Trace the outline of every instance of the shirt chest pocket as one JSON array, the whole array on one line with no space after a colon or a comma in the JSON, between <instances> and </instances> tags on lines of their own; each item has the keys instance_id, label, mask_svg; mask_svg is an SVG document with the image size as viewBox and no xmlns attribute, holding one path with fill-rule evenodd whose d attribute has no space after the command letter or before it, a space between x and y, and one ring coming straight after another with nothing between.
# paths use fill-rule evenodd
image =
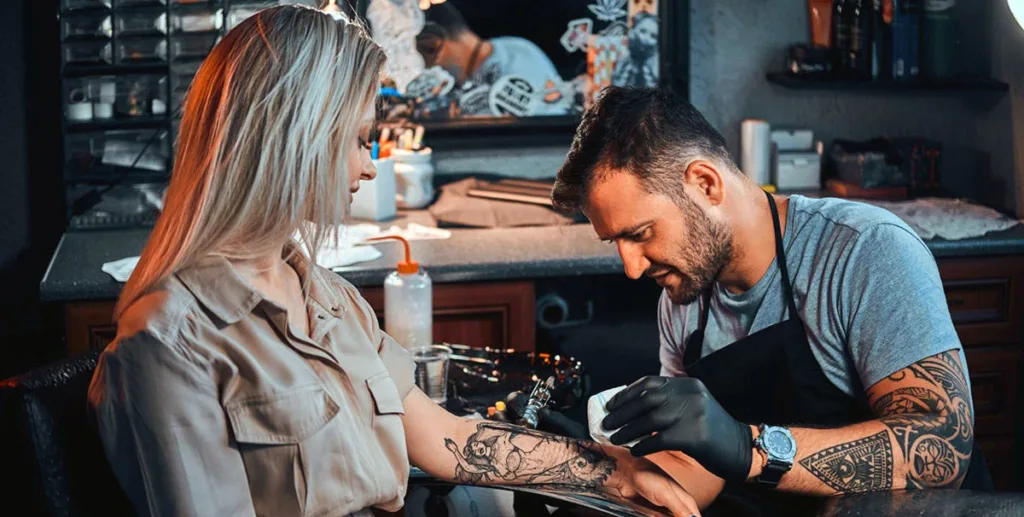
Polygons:
<instances>
[{"instance_id":1,"label":"shirt chest pocket","mask_svg":"<svg viewBox=\"0 0 1024 517\"><path fill-rule=\"evenodd\" d=\"M374 403L374 407L376 415L399 415L404 414L404 409L400 395L394 382L387 371L383 371L372 376L365 381Z\"/></svg>"},{"instance_id":2,"label":"shirt chest pocket","mask_svg":"<svg viewBox=\"0 0 1024 517\"><path fill-rule=\"evenodd\" d=\"M338 404L319 384L303 386L271 394L248 397L224 405L246 470L250 490L257 515L275 516L345 514L379 503L393 501L400 504L408 468L401 417L404 412L399 392L389 374L385 370L351 386L352 392L344 392ZM372 400L372 410L359 403L357 399Z\"/></svg>"},{"instance_id":3,"label":"shirt chest pocket","mask_svg":"<svg viewBox=\"0 0 1024 517\"><path fill-rule=\"evenodd\" d=\"M343 409L318 385L307 385L269 394L263 394L228 402L225 407L232 432L245 466L248 484L257 515L291 516L306 515L321 488L312 486L315 481L309 478L310 462L316 460L318 446L324 442L323 435L331 433L332 422Z\"/></svg>"}]
</instances>

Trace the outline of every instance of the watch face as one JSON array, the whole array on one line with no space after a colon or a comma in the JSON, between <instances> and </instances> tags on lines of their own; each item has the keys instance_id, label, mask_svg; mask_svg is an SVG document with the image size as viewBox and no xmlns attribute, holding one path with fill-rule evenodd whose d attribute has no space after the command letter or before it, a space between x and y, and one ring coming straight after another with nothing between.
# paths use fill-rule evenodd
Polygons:
<instances>
[{"instance_id":1,"label":"watch face","mask_svg":"<svg viewBox=\"0 0 1024 517\"><path fill-rule=\"evenodd\" d=\"M784 458L788 458L794 455L794 445L792 439L784 431L778 430L770 430L765 433L764 442L766 447L771 454Z\"/></svg>"}]
</instances>

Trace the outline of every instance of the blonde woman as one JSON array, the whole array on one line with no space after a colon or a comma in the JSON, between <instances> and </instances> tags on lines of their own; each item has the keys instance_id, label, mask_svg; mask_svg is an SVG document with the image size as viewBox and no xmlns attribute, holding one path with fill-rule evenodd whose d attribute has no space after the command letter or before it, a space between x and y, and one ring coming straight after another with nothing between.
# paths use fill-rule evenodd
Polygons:
<instances>
[{"instance_id":1,"label":"blonde woman","mask_svg":"<svg viewBox=\"0 0 1024 517\"><path fill-rule=\"evenodd\" d=\"M437 478L477 484L523 484L642 497L684 516L698 513L690 495L645 459L633 459L625 449L598 446L495 423L459 419L442 410L413 385L411 357L379 328L372 310L350 283L310 262L291 238L298 230L314 254L331 229L343 222L351 196L360 182L376 175L365 148L384 54L359 27L310 8L286 6L262 11L227 34L200 68L186 100L175 169L163 212L117 305L118 337L101 358L88 395L104 446L117 478L140 514L173 516L296 515L346 515L377 507L392 511L402 507L410 461Z\"/></svg>"}]
</instances>

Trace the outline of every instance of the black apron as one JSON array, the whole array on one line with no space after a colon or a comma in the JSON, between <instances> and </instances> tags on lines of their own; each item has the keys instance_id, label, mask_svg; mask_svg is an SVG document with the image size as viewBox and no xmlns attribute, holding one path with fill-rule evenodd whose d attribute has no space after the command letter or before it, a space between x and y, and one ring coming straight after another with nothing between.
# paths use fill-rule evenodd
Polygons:
<instances>
[{"instance_id":1,"label":"black apron","mask_svg":"<svg viewBox=\"0 0 1024 517\"><path fill-rule=\"evenodd\" d=\"M773 197L766 192L773 220L777 262L788 307L787 320L760 330L702 358L704 333L710 309L711 290L703 292L703 306L698 327L687 340L683 364L687 374L702 381L714 397L731 416L743 423L822 428L839 427L874 419L865 397L855 398L843 392L829 381L812 352L796 305L788 270L777 208ZM706 515L749 515L802 514L801 509L813 513L821 499L793 495L747 483L728 486ZM970 466L962 488L991 489L991 481L980 452L975 445Z\"/></svg>"}]
</instances>

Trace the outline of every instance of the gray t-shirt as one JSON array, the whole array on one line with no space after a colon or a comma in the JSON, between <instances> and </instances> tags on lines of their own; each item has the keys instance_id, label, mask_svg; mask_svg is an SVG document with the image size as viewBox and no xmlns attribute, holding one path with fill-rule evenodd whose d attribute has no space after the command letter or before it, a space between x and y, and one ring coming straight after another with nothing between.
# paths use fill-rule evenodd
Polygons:
<instances>
[{"instance_id":1,"label":"gray t-shirt","mask_svg":"<svg viewBox=\"0 0 1024 517\"><path fill-rule=\"evenodd\" d=\"M960 350L961 361L966 366L960 341L952 324L935 260L921 239L902 220L886 210L866 204L831 198L815 199L794 195L790 199L783 241L798 310L805 326L811 351L828 379L843 392L863 399L864 389L921 359L953 349ZM777 262L773 262L763 277L748 291L734 295L717 283L713 287L702 357L755 332L789 318ZM660 355L663 376L684 376L683 359L686 340L698 325L702 300L683 306L674 305L663 292L659 305Z\"/></svg>"}]
</instances>

